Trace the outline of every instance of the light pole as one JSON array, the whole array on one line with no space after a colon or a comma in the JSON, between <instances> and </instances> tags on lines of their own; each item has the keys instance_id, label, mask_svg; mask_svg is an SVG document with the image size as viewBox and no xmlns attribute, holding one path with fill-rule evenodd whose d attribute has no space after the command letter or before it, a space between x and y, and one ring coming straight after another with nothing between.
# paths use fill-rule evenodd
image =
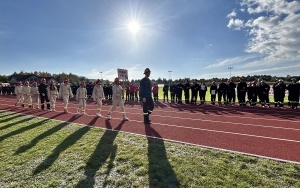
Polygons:
<instances>
[{"instance_id":1,"label":"light pole","mask_svg":"<svg viewBox=\"0 0 300 188\"><path fill-rule=\"evenodd\" d=\"M101 81L102 79L102 72L100 72L101 76Z\"/></svg>"},{"instance_id":2,"label":"light pole","mask_svg":"<svg viewBox=\"0 0 300 188\"><path fill-rule=\"evenodd\" d=\"M171 75L172 71L168 71L169 73L169 80L171 80Z\"/></svg>"},{"instance_id":3,"label":"light pole","mask_svg":"<svg viewBox=\"0 0 300 188\"><path fill-rule=\"evenodd\" d=\"M228 78L231 78L231 70L234 68L232 67L228 67L228 68L230 71L230 77Z\"/></svg>"}]
</instances>

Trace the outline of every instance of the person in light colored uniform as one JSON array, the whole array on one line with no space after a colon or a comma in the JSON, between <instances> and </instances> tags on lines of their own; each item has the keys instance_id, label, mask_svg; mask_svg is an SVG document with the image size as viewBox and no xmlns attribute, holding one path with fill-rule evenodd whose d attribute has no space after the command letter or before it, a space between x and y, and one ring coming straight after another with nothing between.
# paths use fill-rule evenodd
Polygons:
<instances>
[{"instance_id":1,"label":"person in light colored uniform","mask_svg":"<svg viewBox=\"0 0 300 188\"><path fill-rule=\"evenodd\" d=\"M127 121L129 120L126 116L124 106L124 102L122 98L123 94L123 89L120 85L120 82L118 78L115 78L114 83L115 84L112 89L112 106L109 111L107 115L107 118L108 120L111 119L111 114L116 108L118 106L120 107L120 111L123 115L122 121L123 120Z\"/></svg>"},{"instance_id":2,"label":"person in light colored uniform","mask_svg":"<svg viewBox=\"0 0 300 188\"><path fill-rule=\"evenodd\" d=\"M33 82L31 89L32 105L33 109L35 107L37 109L39 109L39 105L40 101L39 94L40 96L39 90L37 86L37 82Z\"/></svg>"},{"instance_id":3,"label":"person in light colored uniform","mask_svg":"<svg viewBox=\"0 0 300 188\"><path fill-rule=\"evenodd\" d=\"M24 86L22 88L23 96L23 100L22 107L23 107L26 105L24 104L28 104L28 107L31 108L32 106L31 90L31 86L30 86L28 81L26 81Z\"/></svg>"},{"instance_id":4,"label":"person in light colored uniform","mask_svg":"<svg viewBox=\"0 0 300 188\"><path fill-rule=\"evenodd\" d=\"M22 86L23 88L22 83L20 80L20 83L19 81L15 87L16 101L15 106L16 106L20 103L22 103L23 99L23 93Z\"/></svg>"},{"instance_id":5,"label":"person in light colored uniform","mask_svg":"<svg viewBox=\"0 0 300 188\"><path fill-rule=\"evenodd\" d=\"M49 85L47 89L47 94L48 98L50 101L50 110L48 111L56 111L55 106L56 108L56 100L58 96L58 90L53 80L51 80Z\"/></svg>"},{"instance_id":6,"label":"person in light colored uniform","mask_svg":"<svg viewBox=\"0 0 300 188\"><path fill-rule=\"evenodd\" d=\"M101 85L101 80L98 79L95 83L95 85L93 89L92 96L93 102L94 100L97 104L97 111L96 115L100 117L101 116L102 104L102 100L105 100L105 97L103 87Z\"/></svg>"},{"instance_id":7,"label":"person in light colored uniform","mask_svg":"<svg viewBox=\"0 0 300 188\"><path fill-rule=\"evenodd\" d=\"M68 113L68 108L69 98L73 98L73 95L71 87L69 83L69 80L67 79L65 79L63 84L60 85L59 92L59 98L62 98L64 103L64 112L67 113Z\"/></svg>"},{"instance_id":8,"label":"person in light colored uniform","mask_svg":"<svg viewBox=\"0 0 300 188\"><path fill-rule=\"evenodd\" d=\"M87 95L87 91L85 82L81 82L79 87L76 92L76 99L79 103L78 109L77 110L77 114L81 114L86 115L86 105Z\"/></svg>"}]
</instances>

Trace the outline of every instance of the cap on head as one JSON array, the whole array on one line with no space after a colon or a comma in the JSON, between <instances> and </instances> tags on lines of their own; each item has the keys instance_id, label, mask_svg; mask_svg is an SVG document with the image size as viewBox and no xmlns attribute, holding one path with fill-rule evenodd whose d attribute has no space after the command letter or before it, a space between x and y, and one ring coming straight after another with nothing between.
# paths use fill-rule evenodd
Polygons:
<instances>
[{"instance_id":1,"label":"cap on head","mask_svg":"<svg viewBox=\"0 0 300 188\"><path fill-rule=\"evenodd\" d=\"M101 80L99 78L95 83L99 85L101 84Z\"/></svg>"},{"instance_id":2,"label":"cap on head","mask_svg":"<svg viewBox=\"0 0 300 188\"><path fill-rule=\"evenodd\" d=\"M117 76L114 80L115 83L118 83L119 82L119 78Z\"/></svg>"},{"instance_id":3,"label":"cap on head","mask_svg":"<svg viewBox=\"0 0 300 188\"><path fill-rule=\"evenodd\" d=\"M46 82L46 79L44 78L43 77L42 82Z\"/></svg>"},{"instance_id":4,"label":"cap on head","mask_svg":"<svg viewBox=\"0 0 300 188\"><path fill-rule=\"evenodd\" d=\"M149 73L151 72L149 68L147 68L144 70L144 74Z\"/></svg>"},{"instance_id":5,"label":"cap on head","mask_svg":"<svg viewBox=\"0 0 300 188\"><path fill-rule=\"evenodd\" d=\"M68 77L67 79L66 77L64 80L64 83L68 83L69 81Z\"/></svg>"},{"instance_id":6,"label":"cap on head","mask_svg":"<svg viewBox=\"0 0 300 188\"><path fill-rule=\"evenodd\" d=\"M33 82L32 84L33 86L37 86L37 82Z\"/></svg>"}]
</instances>

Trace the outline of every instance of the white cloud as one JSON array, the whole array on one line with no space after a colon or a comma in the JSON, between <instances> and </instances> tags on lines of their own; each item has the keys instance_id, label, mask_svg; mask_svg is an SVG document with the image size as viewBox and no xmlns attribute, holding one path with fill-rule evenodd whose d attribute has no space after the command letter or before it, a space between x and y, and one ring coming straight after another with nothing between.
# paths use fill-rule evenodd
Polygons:
<instances>
[{"instance_id":1,"label":"white cloud","mask_svg":"<svg viewBox=\"0 0 300 188\"><path fill-rule=\"evenodd\" d=\"M229 14L226 16L229 18L236 17L237 15L236 11L234 10Z\"/></svg>"},{"instance_id":2,"label":"white cloud","mask_svg":"<svg viewBox=\"0 0 300 188\"><path fill-rule=\"evenodd\" d=\"M257 56L251 55L247 56L242 56L231 58L226 59L222 60L221 59L218 63L212 64L204 68L213 68L226 66L242 63L248 61L252 59L257 58Z\"/></svg>"},{"instance_id":3,"label":"white cloud","mask_svg":"<svg viewBox=\"0 0 300 188\"><path fill-rule=\"evenodd\" d=\"M245 50L250 53L258 53L264 55L267 60L291 60L300 59L300 1L295 1L289 2L285 0L243 0L240 11L246 10L249 15L249 19L244 21L237 18L233 19L231 16L233 12L228 15L229 20L228 27L237 30L245 29L249 36L249 41Z\"/></svg>"}]
</instances>

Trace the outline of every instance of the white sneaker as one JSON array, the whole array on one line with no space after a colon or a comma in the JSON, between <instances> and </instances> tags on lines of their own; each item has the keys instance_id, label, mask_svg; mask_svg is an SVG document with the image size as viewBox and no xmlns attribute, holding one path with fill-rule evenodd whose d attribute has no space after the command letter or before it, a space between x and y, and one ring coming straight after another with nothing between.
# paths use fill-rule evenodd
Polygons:
<instances>
[{"instance_id":1,"label":"white sneaker","mask_svg":"<svg viewBox=\"0 0 300 188\"><path fill-rule=\"evenodd\" d=\"M109 120L111 119L111 116L109 115L107 115L106 119Z\"/></svg>"},{"instance_id":2,"label":"white sneaker","mask_svg":"<svg viewBox=\"0 0 300 188\"><path fill-rule=\"evenodd\" d=\"M103 117L102 116L99 112L95 114L99 117Z\"/></svg>"},{"instance_id":3,"label":"white sneaker","mask_svg":"<svg viewBox=\"0 0 300 188\"><path fill-rule=\"evenodd\" d=\"M129 118L125 116L124 116L122 120L127 121L129 120Z\"/></svg>"},{"instance_id":4,"label":"white sneaker","mask_svg":"<svg viewBox=\"0 0 300 188\"><path fill-rule=\"evenodd\" d=\"M87 115L87 113L85 112L83 112L82 115Z\"/></svg>"},{"instance_id":5,"label":"white sneaker","mask_svg":"<svg viewBox=\"0 0 300 188\"><path fill-rule=\"evenodd\" d=\"M48 111L52 112L54 110L50 109Z\"/></svg>"}]
</instances>

